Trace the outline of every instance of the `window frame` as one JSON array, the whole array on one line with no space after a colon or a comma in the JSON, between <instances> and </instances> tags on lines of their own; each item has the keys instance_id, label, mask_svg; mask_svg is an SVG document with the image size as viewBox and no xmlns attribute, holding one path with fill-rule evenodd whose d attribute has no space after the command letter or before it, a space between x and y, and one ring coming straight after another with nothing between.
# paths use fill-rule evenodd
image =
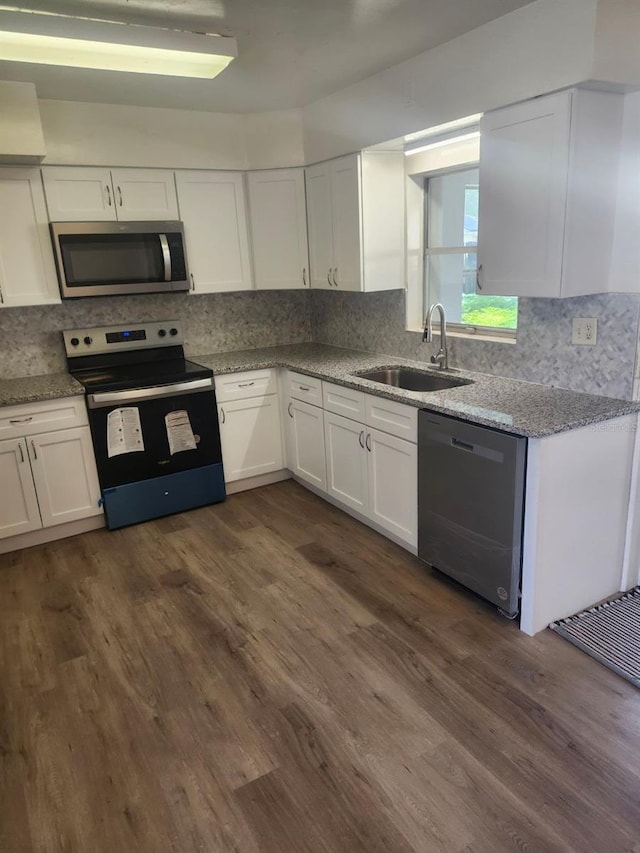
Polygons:
<instances>
[{"instance_id":1,"label":"window frame","mask_svg":"<svg viewBox=\"0 0 640 853\"><path fill-rule=\"evenodd\" d=\"M409 273L407 283L406 327L408 331L423 331L424 319L430 303L428 279L428 259L430 255L463 254L472 250L477 254L478 246L442 247L429 251L428 240L428 183L430 179L479 168L479 160L473 160L438 169L407 175L409 190L414 195L414 205L419 191L421 196L421 216L419 266L415 271L413 276ZM447 332L455 336L492 340L508 343L516 343L517 329L452 322L447 320ZM418 327L418 314L422 318Z\"/></svg>"}]
</instances>

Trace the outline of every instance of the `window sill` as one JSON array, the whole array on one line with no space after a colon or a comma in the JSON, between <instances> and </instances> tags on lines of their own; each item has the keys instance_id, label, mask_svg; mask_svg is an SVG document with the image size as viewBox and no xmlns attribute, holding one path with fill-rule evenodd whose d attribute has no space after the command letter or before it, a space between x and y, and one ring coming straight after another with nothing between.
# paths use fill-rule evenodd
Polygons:
<instances>
[{"instance_id":1,"label":"window sill","mask_svg":"<svg viewBox=\"0 0 640 853\"><path fill-rule=\"evenodd\" d=\"M511 345L517 344L516 330L506 330L502 332L493 333L489 330L484 330L470 331L456 325L447 325L447 336L458 338ZM422 334L423 328L410 328L406 330ZM438 336L438 330L434 327L434 335Z\"/></svg>"}]
</instances>

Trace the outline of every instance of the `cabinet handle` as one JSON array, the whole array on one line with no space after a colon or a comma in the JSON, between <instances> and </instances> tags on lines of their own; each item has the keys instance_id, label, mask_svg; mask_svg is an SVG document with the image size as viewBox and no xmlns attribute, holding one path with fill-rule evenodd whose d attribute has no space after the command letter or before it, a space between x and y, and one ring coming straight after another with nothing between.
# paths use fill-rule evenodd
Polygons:
<instances>
[{"instance_id":1,"label":"cabinet handle","mask_svg":"<svg viewBox=\"0 0 640 853\"><path fill-rule=\"evenodd\" d=\"M371 452L371 435L369 432L366 437L366 447L369 452Z\"/></svg>"},{"instance_id":2,"label":"cabinet handle","mask_svg":"<svg viewBox=\"0 0 640 853\"><path fill-rule=\"evenodd\" d=\"M21 463L24 463L25 461L24 455L22 447L22 446L21 442L18 446L18 448L20 452L21 459Z\"/></svg>"},{"instance_id":3,"label":"cabinet handle","mask_svg":"<svg viewBox=\"0 0 640 853\"><path fill-rule=\"evenodd\" d=\"M255 381L249 381L251 382L243 383L238 383L238 387L242 388L247 387L253 386L255 383Z\"/></svg>"},{"instance_id":4,"label":"cabinet handle","mask_svg":"<svg viewBox=\"0 0 640 853\"><path fill-rule=\"evenodd\" d=\"M334 285L337 289L338 285L338 282L336 281L337 271L338 273L338 268L335 268L332 276Z\"/></svg>"},{"instance_id":5,"label":"cabinet handle","mask_svg":"<svg viewBox=\"0 0 640 853\"><path fill-rule=\"evenodd\" d=\"M4 304L4 298L2 288L0 284L0 303Z\"/></svg>"},{"instance_id":6,"label":"cabinet handle","mask_svg":"<svg viewBox=\"0 0 640 853\"><path fill-rule=\"evenodd\" d=\"M119 199L119 204L121 208L123 206L123 202L122 193L120 186L117 186L118 195Z\"/></svg>"},{"instance_id":7,"label":"cabinet handle","mask_svg":"<svg viewBox=\"0 0 640 853\"><path fill-rule=\"evenodd\" d=\"M223 408L221 405L220 410L222 417L222 423L223 425L226 421L226 416Z\"/></svg>"},{"instance_id":8,"label":"cabinet handle","mask_svg":"<svg viewBox=\"0 0 640 853\"><path fill-rule=\"evenodd\" d=\"M290 418L294 419L292 418L294 417L291 411L292 402L290 401L288 404L287 410L290 417Z\"/></svg>"},{"instance_id":9,"label":"cabinet handle","mask_svg":"<svg viewBox=\"0 0 640 853\"><path fill-rule=\"evenodd\" d=\"M190 273L190 277L191 285L190 289L191 291L195 291L195 283L193 273Z\"/></svg>"},{"instance_id":10,"label":"cabinet handle","mask_svg":"<svg viewBox=\"0 0 640 853\"><path fill-rule=\"evenodd\" d=\"M11 424L27 423L33 420L33 416L27 416L29 417L22 418L10 419L9 422Z\"/></svg>"},{"instance_id":11,"label":"cabinet handle","mask_svg":"<svg viewBox=\"0 0 640 853\"><path fill-rule=\"evenodd\" d=\"M108 206L110 207L112 206L111 191L111 190L108 184L105 185L106 195L107 193Z\"/></svg>"},{"instance_id":12,"label":"cabinet handle","mask_svg":"<svg viewBox=\"0 0 640 853\"><path fill-rule=\"evenodd\" d=\"M306 386L300 385L298 386L300 391L308 392L311 390L309 386Z\"/></svg>"},{"instance_id":13,"label":"cabinet handle","mask_svg":"<svg viewBox=\"0 0 640 853\"><path fill-rule=\"evenodd\" d=\"M33 451L34 460L37 460L38 458L37 453L36 446L33 440L32 439L31 443Z\"/></svg>"},{"instance_id":14,"label":"cabinet handle","mask_svg":"<svg viewBox=\"0 0 640 853\"><path fill-rule=\"evenodd\" d=\"M303 286L306 287L307 285L306 268L303 268L302 273Z\"/></svg>"},{"instance_id":15,"label":"cabinet handle","mask_svg":"<svg viewBox=\"0 0 640 853\"><path fill-rule=\"evenodd\" d=\"M476 286L478 290L482 290L483 288L482 284L481 283L481 274L483 266L484 265L480 264L477 269L476 278Z\"/></svg>"},{"instance_id":16,"label":"cabinet handle","mask_svg":"<svg viewBox=\"0 0 640 853\"><path fill-rule=\"evenodd\" d=\"M330 268L327 274L327 280L330 287L332 286L331 275L331 268Z\"/></svg>"},{"instance_id":17,"label":"cabinet handle","mask_svg":"<svg viewBox=\"0 0 640 853\"><path fill-rule=\"evenodd\" d=\"M364 430L362 430L359 435L359 442L362 449L364 449L365 445L364 440Z\"/></svg>"}]
</instances>

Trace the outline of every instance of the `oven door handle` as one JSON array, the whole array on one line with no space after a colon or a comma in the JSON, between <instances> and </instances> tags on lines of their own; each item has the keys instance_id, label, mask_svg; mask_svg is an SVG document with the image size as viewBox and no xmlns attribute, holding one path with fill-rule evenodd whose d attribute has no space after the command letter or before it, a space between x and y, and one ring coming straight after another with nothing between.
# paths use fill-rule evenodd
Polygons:
<instances>
[{"instance_id":1,"label":"oven door handle","mask_svg":"<svg viewBox=\"0 0 640 853\"><path fill-rule=\"evenodd\" d=\"M166 234L159 234L159 239L163 257L164 269L164 281L169 283L172 279L172 273L171 254Z\"/></svg>"},{"instance_id":2,"label":"oven door handle","mask_svg":"<svg viewBox=\"0 0 640 853\"><path fill-rule=\"evenodd\" d=\"M205 378L190 381L147 388L91 393L87 395L87 404L90 409L110 406L122 403L134 403L154 399L168 398L193 393L211 392L213 388L213 378Z\"/></svg>"}]
</instances>

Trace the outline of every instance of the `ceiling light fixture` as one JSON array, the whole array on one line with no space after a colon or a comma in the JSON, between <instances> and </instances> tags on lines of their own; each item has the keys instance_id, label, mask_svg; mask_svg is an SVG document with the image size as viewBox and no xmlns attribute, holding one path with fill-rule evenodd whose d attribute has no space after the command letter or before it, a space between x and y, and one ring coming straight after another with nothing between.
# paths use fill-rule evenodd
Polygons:
<instances>
[{"instance_id":1,"label":"ceiling light fixture","mask_svg":"<svg viewBox=\"0 0 640 853\"><path fill-rule=\"evenodd\" d=\"M125 72L210 79L218 75L237 55L236 39L212 34L196 33L43 13L9 10L0 6L0 60Z\"/></svg>"},{"instance_id":2,"label":"ceiling light fixture","mask_svg":"<svg viewBox=\"0 0 640 853\"><path fill-rule=\"evenodd\" d=\"M441 137L434 141L426 142L423 144L419 144L414 147L407 147L404 151L405 156L409 156L431 150L457 143L479 138L480 134L479 129L465 134L449 134L445 137Z\"/></svg>"}]
</instances>

